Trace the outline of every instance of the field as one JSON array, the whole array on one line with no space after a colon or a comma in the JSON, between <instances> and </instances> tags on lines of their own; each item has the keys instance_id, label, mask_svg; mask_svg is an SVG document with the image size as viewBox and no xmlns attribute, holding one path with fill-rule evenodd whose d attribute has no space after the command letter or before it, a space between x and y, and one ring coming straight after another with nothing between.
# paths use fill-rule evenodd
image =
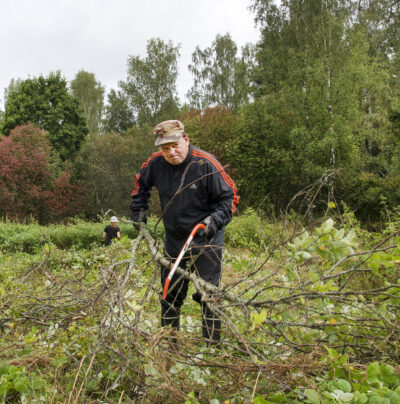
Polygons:
<instances>
[{"instance_id":1,"label":"field","mask_svg":"<svg viewBox=\"0 0 400 404\"><path fill-rule=\"evenodd\" d=\"M399 357L400 259L400 224L395 214L378 234L362 229L351 213L326 216L317 224L305 226L296 217L267 222L250 210L235 218L227 228L222 285L216 290L182 269L179 273L191 279L191 286L183 309L181 330L175 334L160 327L159 266L166 263L161 255L163 230L153 218L138 231L128 224L121 224L122 240L108 247L102 245L101 236L105 223L72 222L67 226L44 226L0 222L0 403L7 403L228 403L232 404L299 403L400 403ZM201 290L210 306L219 313L223 322L222 344L209 346L201 337L201 318L199 305L190 298L196 290Z\"/></svg>"}]
</instances>

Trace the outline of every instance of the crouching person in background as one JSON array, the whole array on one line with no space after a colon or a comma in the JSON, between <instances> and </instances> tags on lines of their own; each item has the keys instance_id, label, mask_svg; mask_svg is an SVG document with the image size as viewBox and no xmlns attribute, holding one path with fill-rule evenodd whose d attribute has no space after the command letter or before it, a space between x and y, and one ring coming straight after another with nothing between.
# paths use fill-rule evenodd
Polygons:
<instances>
[{"instance_id":1,"label":"crouching person in background","mask_svg":"<svg viewBox=\"0 0 400 404\"><path fill-rule=\"evenodd\" d=\"M109 245L111 244L113 239L118 239L119 241L121 237L120 232L120 230L118 226L118 220L116 216L112 216L110 220L110 225L107 225L104 230L102 236L104 240L105 238L105 245Z\"/></svg>"}]
</instances>

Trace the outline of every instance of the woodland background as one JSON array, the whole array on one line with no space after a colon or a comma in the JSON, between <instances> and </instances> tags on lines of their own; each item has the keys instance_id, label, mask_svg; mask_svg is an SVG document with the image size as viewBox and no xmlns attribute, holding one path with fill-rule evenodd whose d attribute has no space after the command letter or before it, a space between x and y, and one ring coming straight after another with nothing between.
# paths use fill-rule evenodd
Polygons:
<instances>
[{"instance_id":1,"label":"woodland background","mask_svg":"<svg viewBox=\"0 0 400 404\"><path fill-rule=\"evenodd\" d=\"M400 161L399 157L400 135L400 3L396 0L336 1L332 0L284 1L254 0L249 2L261 35L258 42L238 49L228 33L217 36L207 49L194 48L189 68L194 80L185 100L178 99L176 87L180 46L162 38L149 39L146 57L127 56L127 77L107 94L93 72L79 71L70 83L57 71L44 76L13 79L4 94L5 104L0 120L0 403L48 403L267 404L290 403L333 404L396 404L400 402L400 270ZM126 221L134 177L143 161L154 151L152 129L160 120L181 118L193 144L217 155L237 184L241 200L238 213L226 228L222 280L218 289L179 267L178 273L191 281L179 333L160 327L159 266L171 266L162 255L163 230L157 198L152 198L148 224L135 228ZM222 318L222 344L211 347L201 336L200 306L189 297L200 291L204 301ZM100 236L111 214L120 216L122 239L105 248Z\"/></svg>"},{"instance_id":2,"label":"woodland background","mask_svg":"<svg viewBox=\"0 0 400 404\"><path fill-rule=\"evenodd\" d=\"M146 57L127 56L127 76L107 94L93 72L79 71L71 82L67 82L59 71L44 76L12 79L4 94L5 108L0 117L0 216L13 220L35 219L42 224L62 222L73 216L96 219L110 209L122 216L130 214L128 207L134 176L143 161L154 151L151 129L163 119L181 119L193 144L214 154L220 159L236 182L241 196L240 210L251 207L268 216L278 215L290 206L294 211L318 215L325 211L329 202L335 202L338 208L348 207L366 225L376 227L382 219L382 212L399 204L400 86L399 28L400 8L396 0L342 1L284 1L254 0L249 3L260 32L258 43L249 43L239 50L229 33L218 35L208 48L194 48L189 69L193 76L193 85L183 101L178 99L176 87L180 46L166 39L156 38L148 40ZM291 198L322 177L325 185L316 199L300 202ZM152 209L157 212L157 201Z\"/></svg>"}]
</instances>

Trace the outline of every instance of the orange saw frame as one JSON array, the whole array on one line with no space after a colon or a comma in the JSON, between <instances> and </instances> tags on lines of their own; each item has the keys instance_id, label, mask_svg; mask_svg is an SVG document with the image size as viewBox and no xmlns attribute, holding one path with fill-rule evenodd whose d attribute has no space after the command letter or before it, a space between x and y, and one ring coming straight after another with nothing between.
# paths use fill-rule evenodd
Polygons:
<instances>
[{"instance_id":1,"label":"orange saw frame","mask_svg":"<svg viewBox=\"0 0 400 404\"><path fill-rule=\"evenodd\" d=\"M166 279L164 286L162 296L162 298L164 301L168 293L168 289L172 278L183 257L190 245L195 235L199 229L204 229L206 228L205 224L201 223L198 223L193 229L185 243L176 260Z\"/></svg>"}]
</instances>

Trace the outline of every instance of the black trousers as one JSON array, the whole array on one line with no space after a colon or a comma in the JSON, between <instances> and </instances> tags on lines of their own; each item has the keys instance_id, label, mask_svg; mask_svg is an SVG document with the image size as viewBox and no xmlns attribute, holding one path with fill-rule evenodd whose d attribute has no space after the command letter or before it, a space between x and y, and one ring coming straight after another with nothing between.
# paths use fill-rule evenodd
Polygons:
<instances>
[{"instance_id":1,"label":"black trousers","mask_svg":"<svg viewBox=\"0 0 400 404\"><path fill-rule=\"evenodd\" d=\"M222 247L224 236L224 230L220 230L209 244L204 244L204 241L195 239L192 247L186 254L179 265L182 268L188 269L196 274L202 279L216 286L219 286L222 272ZM171 280L166 300L160 299L162 308L162 317L161 322L162 326L170 324L177 329L179 325L180 308L183 304L188 292L189 281L175 272ZM208 339L219 340L220 330L220 322L217 315L210 310L207 305L201 302L201 297L198 293L194 293L193 299L202 305L203 328L203 336ZM165 242L165 254L173 261L176 259L183 245L186 240L174 240L167 236ZM169 268L161 267L161 283L163 288L170 270Z\"/></svg>"}]
</instances>

